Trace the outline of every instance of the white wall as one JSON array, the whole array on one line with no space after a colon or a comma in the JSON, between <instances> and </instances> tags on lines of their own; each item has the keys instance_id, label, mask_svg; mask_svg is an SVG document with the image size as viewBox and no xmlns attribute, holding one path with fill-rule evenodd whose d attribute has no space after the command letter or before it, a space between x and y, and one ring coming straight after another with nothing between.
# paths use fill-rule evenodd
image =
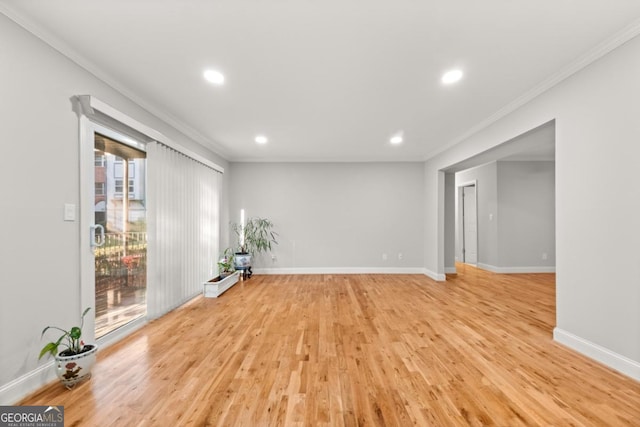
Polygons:
<instances>
[{"instance_id":1,"label":"white wall","mask_svg":"<svg viewBox=\"0 0 640 427\"><path fill-rule=\"evenodd\" d=\"M497 216L498 272L553 272L555 267L555 163L551 161L498 161L497 166L497 193L498 201Z\"/></svg>"},{"instance_id":2,"label":"white wall","mask_svg":"<svg viewBox=\"0 0 640 427\"><path fill-rule=\"evenodd\" d=\"M456 175L453 173L445 173L445 219L444 224L445 230L445 235L450 235L456 233L456 193L455 189L456 181ZM445 259L445 273L455 273L456 249L456 243L450 239L446 239L444 243L445 247L445 251L444 255Z\"/></svg>"},{"instance_id":3,"label":"white wall","mask_svg":"<svg viewBox=\"0 0 640 427\"><path fill-rule=\"evenodd\" d=\"M279 234L279 244L274 248L275 262L269 257L257 261L257 267L275 272L315 272L334 271L349 272L410 271L421 272L423 256L423 163L231 163L230 208L238 223L240 209L244 208L248 217L256 216L270 218L275 224L275 229ZM387 260L383 261L383 254L387 254Z\"/></svg>"},{"instance_id":4,"label":"white wall","mask_svg":"<svg viewBox=\"0 0 640 427\"><path fill-rule=\"evenodd\" d=\"M72 110L70 98L75 95L90 94L184 146L225 167L226 162L142 109L0 14L0 119L0 140L4 149L0 178L4 185L0 213L0 258L2 274L2 297L0 303L0 404L12 403L49 376L35 369L44 364L36 360L41 346L40 333L45 325L67 326L76 323L80 314L79 251L79 222L63 222L63 207L65 203L79 204L79 157L78 118Z\"/></svg>"},{"instance_id":5,"label":"white wall","mask_svg":"<svg viewBox=\"0 0 640 427\"><path fill-rule=\"evenodd\" d=\"M640 127L638 119L640 108L640 39L636 37L625 44L497 122L473 135L425 164L425 184L428 189L440 189L441 170L497 145L551 120L556 119L556 219L557 323L554 339L640 380L640 248L637 244L640 237L640 192L623 183L633 183L637 174L637 160L640 156ZM433 231L441 219L440 193L427 191L425 201L426 239L436 238ZM425 241L425 267L438 272L439 260L444 257L444 239Z\"/></svg>"}]
</instances>

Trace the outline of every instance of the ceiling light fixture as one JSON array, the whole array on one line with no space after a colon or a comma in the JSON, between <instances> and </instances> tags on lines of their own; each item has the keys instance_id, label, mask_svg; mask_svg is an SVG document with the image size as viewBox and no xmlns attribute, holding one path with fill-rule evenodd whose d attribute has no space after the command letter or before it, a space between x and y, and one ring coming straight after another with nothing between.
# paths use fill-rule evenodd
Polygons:
<instances>
[{"instance_id":1,"label":"ceiling light fixture","mask_svg":"<svg viewBox=\"0 0 640 427\"><path fill-rule=\"evenodd\" d=\"M267 143L268 142L268 138L266 136L262 135L257 135L255 138L255 142L262 145Z\"/></svg>"},{"instance_id":2,"label":"ceiling light fixture","mask_svg":"<svg viewBox=\"0 0 640 427\"><path fill-rule=\"evenodd\" d=\"M455 69L447 72L443 75L441 79L442 83L446 85L455 83L459 81L463 76L463 72L459 69Z\"/></svg>"},{"instance_id":3,"label":"ceiling light fixture","mask_svg":"<svg viewBox=\"0 0 640 427\"><path fill-rule=\"evenodd\" d=\"M209 82L215 85L220 85L224 84L225 79L224 75L220 72L216 70L209 69L204 72L204 78Z\"/></svg>"},{"instance_id":4,"label":"ceiling light fixture","mask_svg":"<svg viewBox=\"0 0 640 427\"><path fill-rule=\"evenodd\" d=\"M390 138L390 143L394 145L398 145L402 143L403 141L403 135L401 131Z\"/></svg>"}]
</instances>

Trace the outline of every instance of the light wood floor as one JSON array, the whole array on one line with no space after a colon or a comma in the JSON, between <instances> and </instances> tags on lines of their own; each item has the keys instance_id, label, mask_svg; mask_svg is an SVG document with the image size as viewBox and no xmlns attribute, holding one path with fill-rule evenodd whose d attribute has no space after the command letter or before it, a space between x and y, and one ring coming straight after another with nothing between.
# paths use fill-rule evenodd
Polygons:
<instances>
[{"instance_id":1,"label":"light wood floor","mask_svg":"<svg viewBox=\"0 0 640 427\"><path fill-rule=\"evenodd\" d=\"M120 343L100 351L93 378L69 391L55 382L20 403L36 405L65 405L66 426L294 426L384 426L482 426L640 426L640 384L552 342L552 330L555 323L555 275L497 275L462 266L461 273L440 284L420 275L344 275L256 276L233 287L219 299L199 298L153 322Z\"/></svg>"}]
</instances>

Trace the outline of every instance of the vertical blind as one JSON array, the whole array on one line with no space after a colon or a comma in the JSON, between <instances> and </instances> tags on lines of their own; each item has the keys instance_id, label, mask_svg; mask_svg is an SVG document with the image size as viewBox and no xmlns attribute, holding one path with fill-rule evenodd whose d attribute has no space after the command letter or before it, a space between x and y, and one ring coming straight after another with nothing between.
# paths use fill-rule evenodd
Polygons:
<instances>
[{"instance_id":1,"label":"vertical blind","mask_svg":"<svg viewBox=\"0 0 640 427\"><path fill-rule=\"evenodd\" d=\"M147 144L148 253L147 314L149 319L154 319L177 307L202 291L202 283L213 277L217 269L216 261L219 254L219 203L222 174L215 170L161 143L153 142Z\"/></svg>"}]
</instances>

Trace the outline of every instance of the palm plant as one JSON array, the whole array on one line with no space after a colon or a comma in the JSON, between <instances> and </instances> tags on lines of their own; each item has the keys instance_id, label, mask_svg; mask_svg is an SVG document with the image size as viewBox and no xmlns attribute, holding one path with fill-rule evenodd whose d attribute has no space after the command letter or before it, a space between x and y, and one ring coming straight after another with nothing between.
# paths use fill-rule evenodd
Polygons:
<instances>
[{"instance_id":1,"label":"palm plant","mask_svg":"<svg viewBox=\"0 0 640 427\"><path fill-rule=\"evenodd\" d=\"M247 221L245 225L235 223L231 223L231 227L238 238L239 253L249 253L255 255L271 250L271 245L278 243L276 239L277 233L271 230L273 226L272 222L265 218L252 218Z\"/></svg>"}]
</instances>

